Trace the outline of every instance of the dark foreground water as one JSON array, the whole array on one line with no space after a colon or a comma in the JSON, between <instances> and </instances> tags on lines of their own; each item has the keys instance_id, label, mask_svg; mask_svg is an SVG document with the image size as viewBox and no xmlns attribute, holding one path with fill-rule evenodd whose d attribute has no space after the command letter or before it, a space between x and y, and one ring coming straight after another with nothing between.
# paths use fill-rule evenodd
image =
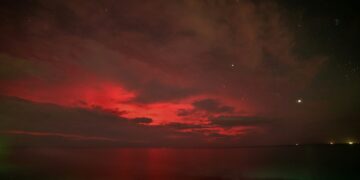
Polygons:
<instances>
[{"instance_id":1,"label":"dark foreground water","mask_svg":"<svg viewBox=\"0 0 360 180\"><path fill-rule=\"evenodd\" d=\"M248 148L210 149L178 149L152 148L104 149L96 148L92 149L76 148L21 148L15 149L6 152L2 151L0 161L0 179L47 179L51 180L62 179L68 180L107 179L149 179L153 180L198 179L335 179L339 180L354 179L360 179L360 147L347 145L349 146L321 146Z\"/></svg>"}]
</instances>

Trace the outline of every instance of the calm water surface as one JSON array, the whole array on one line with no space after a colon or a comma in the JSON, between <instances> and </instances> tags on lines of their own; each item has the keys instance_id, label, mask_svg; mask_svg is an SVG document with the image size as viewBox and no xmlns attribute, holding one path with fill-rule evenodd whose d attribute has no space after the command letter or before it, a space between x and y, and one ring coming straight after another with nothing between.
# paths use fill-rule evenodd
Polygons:
<instances>
[{"instance_id":1,"label":"calm water surface","mask_svg":"<svg viewBox=\"0 0 360 180\"><path fill-rule=\"evenodd\" d=\"M91 149L77 148L26 148L10 150L6 152L2 151L0 159L0 179L74 179L78 180L93 179L147 179L151 180L180 179L340 179L360 179L358 172L360 167L360 151L358 146L351 146L313 147L308 146L304 147L240 148L218 149L178 149L156 148L135 148L105 149L95 148Z\"/></svg>"}]
</instances>

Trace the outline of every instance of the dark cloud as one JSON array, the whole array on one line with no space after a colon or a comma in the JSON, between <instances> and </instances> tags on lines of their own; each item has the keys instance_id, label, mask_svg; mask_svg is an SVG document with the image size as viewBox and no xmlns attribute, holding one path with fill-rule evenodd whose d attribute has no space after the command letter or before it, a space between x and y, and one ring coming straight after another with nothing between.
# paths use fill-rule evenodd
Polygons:
<instances>
[{"instance_id":1,"label":"dark cloud","mask_svg":"<svg viewBox=\"0 0 360 180\"><path fill-rule=\"evenodd\" d=\"M143 124L151 123L153 120L151 118L142 117L140 118L136 118L130 120L133 122Z\"/></svg>"},{"instance_id":2,"label":"dark cloud","mask_svg":"<svg viewBox=\"0 0 360 180\"><path fill-rule=\"evenodd\" d=\"M176 129L191 129L189 130L194 129L203 128L207 126L205 125L200 125L192 124L176 123L171 123L167 124L164 126Z\"/></svg>"},{"instance_id":3,"label":"dark cloud","mask_svg":"<svg viewBox=\"0 0 360 180\"><path fill-rule=\"evenodd\" d=\"M146 83L141 87L139 91L137 91L140 95L133 100L135 101L145 103L150 103L162 101L168 101L181 99L196 94L196 92L194 89L181 87L169 84L163 83L156 81L153 81Z\"/></svg>"},{"instance_id":4,"label":"dark cloud","mask_svg":"<svg viewBox=\"0 0 360 180\"><path fill-rule=\"evenodd\" d=\"M220 117L215 117L210 119L211 123L217 125L224 127L244 126L259 126L271 124L276 123L276 120L274 119L267 118L263 117L251 116L218 116Z\"/></svg>"},{"instance_id":5,"label":"dark cloud","mask_svg":"<svg viewBox=\"0 0 360 180\"><path fill-rule=\"evenodd\" d=\"M202 100L197 100L193 102L192 103L193 109L179 109L177 113L178 116L189 116L199 112L201 113L205 112L207 114L216 114L229 113L233 113L235 110L235 108L230 106L224 105L222 103L215 99L200 99Z\"/></svg>"},{"instance_id":6,"label":"dark cloud","mask_svg":"<svg viewBox=\"0 0 360 180\"><path fill-rule=\"evenodd\" d=\"M180 109L177 111L177 116L188 116L195 112L194 110Z\"/></svg>"},{"instance_id":7,"label":"dark cloud","mask_svg":"<svg viewBox=\"0 0 360 180\"><path fill-rule=\"evenodd\" d=\"M199 100L192 103L192 104L195 108L199 110L203 110L212 113L229 113L234 112L234 108L232 107L223 105L218 101L214 99L202 99L204 100Z\"/></svg>"}]
</instances>

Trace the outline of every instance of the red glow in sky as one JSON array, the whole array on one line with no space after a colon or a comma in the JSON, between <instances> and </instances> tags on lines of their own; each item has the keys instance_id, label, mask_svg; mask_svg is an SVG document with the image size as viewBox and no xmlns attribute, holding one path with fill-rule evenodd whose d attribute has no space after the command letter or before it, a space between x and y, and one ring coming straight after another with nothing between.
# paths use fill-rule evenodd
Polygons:
<instances>
[{"instance_id":1,"label":"red glow in sky","mask_svg":"<svg viewBox=\"0 0 360 180\"><path fill-rule=\"evenodd\" d=\"M245 112L216 112L212 112L205 110L196 110L192 103L198 100L216 98L209 96L194 96L174 101L165 102L142 103L133 101L137 98L136 92L131 92L125 89L121 85L104 81L91 79L92 80L80 82L82 83L56 84L49 85L37 80L16 81L8 84L3 93L9 96L13 96L30 100L34 102L55 104L67 107L77 107L90 109L97 109L123 117L131 119L142 118L148 118L152 120L148 125L165 125L171 123L178 123L202 125L208 125L212 123L208 120L208 116L232 115L246 115ZM207 128L201 128L200 130L205 132L212 131L228 135L233 135L242 133L241 128L233 128L228 130L212 125ZM187 111L190 112L187 116L180 115L180 111ZM182 130L182 132L192 131L197 129L189 129L187 130ZM241 109L246 109L243 105Z\"/></svg>"},{"instance_id":2,"label":"red glow in sky","mask_svg":"<svg viewBox=\"0 0 360 180\"><path fill-rule=\"evenodd\" d=\"M67 134L77 134L111 138L128 137L131 141L142 142L170 143L175 139L185 144L187 139L193 139L192 143L206 141L219 143L246 142L258 140L260 144L270 142L288 142L303 136L299 135L302 129L315 126L321 128L320 122L332 117L331 109L324 99L311 94L316 84L316 78L327 59L325 55L302 54L297 51L298 35L289 22L284 9L275 1L227 1L223 3L216 1L172 1L158 0L149 2L117 1L93 1L85 3L78 1L59 1L49 2L40 0L37 4L28 5L23 13L18 14L13 11L4 11L3 18L8 18L5 25L0 26L0 66L0 95L4 97L4 108L11 105L25 107L34 116L27 119L44 119L47 125L7 126L1 131L14 130L29 132L41 132ZM59 129L53 129L52 124L58 124L54 121L69 121L60 119L75 119L76 123ZM8 108L9 114L7 120L21 119L22 123L28 123L25 117L9 117L18 115ZM87 123L86 119L93 116L92 123ZM100 128L112 128L110 133ZM57 115L47 115L48 110ZM303 103L296 103L296 99L301 99ZM282 136L288 130L289 137ZM12 97L20 98L7 100Z\"/></svg>"}]
</instances>

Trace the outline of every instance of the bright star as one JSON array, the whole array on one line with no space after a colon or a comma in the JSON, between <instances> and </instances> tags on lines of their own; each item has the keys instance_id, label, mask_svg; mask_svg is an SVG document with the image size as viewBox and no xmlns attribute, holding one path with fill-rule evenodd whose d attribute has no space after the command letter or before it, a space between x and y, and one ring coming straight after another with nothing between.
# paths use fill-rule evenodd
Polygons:
<instances>
[{"instance_id":1,"label":"bright star","mask_svg":"<svg viewBox=\"0 0 360 180\"><path fill-rule=\"evenodd\" d=\"M302 99L298 99L297 102L297 103L301 104L299 103L302 103Z\"/></svg>"}]
</instances>

